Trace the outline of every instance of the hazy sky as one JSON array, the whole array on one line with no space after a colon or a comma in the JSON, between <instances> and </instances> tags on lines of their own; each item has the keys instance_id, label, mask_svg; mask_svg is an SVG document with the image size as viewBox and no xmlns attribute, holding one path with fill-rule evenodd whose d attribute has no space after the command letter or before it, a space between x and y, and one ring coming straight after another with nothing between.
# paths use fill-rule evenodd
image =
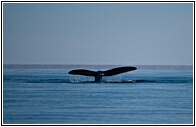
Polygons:
<instances>
[{"instance_id":1,"label":"hazy sky","mask_svg":"<svg viewBox=\"0 0 196 127\"><path fill-rule=\"evenodd\" d=\"M192 65L193 61L193 3L3 3L3 63L6 64L83 64L138 65Z\"/></svg>"}]
</instances>

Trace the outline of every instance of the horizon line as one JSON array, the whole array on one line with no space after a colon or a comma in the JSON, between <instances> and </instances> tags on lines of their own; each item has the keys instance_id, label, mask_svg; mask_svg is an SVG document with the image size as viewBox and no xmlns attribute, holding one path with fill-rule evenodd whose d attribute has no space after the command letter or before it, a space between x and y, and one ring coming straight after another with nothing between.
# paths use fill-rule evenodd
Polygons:
<instances>
[{"instance_id":1,"label":"horizon line","mask_svg":"<svg viewBox=\"0 0 196 127\"><path fill-rule=\"evenodd\" d=\"M48 66L52 65L50 66L57 65L61 65L59 66L63 65L61 66L68 65L74 65L72 66L77 65L82 65L89 66L87 65L92 66L131 66L129 65L136 66L193 66L193 64L27 64L23 63L25 64L2 64L5 65L30 65L28 66L35 65L50 65Z\"/></svg>"}]
</instances>

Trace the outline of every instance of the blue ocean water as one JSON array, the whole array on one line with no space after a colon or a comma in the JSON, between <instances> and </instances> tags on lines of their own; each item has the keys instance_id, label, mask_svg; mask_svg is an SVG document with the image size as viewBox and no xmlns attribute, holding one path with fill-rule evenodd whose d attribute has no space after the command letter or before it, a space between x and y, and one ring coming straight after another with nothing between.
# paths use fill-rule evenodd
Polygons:
<instances>
[{"instance_id":1,"label":"blue ocean water","mask_svg":"<svg viewBox=\"0 0 196 127\"><path fill-rule=\"evenodd\" d=\"M92 77L69 75L68 73L72 68L71 67L67 68L21 68L8 68L3 68L3 124L193 124L193 70L183 69L184 70L176 69L172 70L172 69L167 70L163 69L139 69L131 72L109 77L104 77L102 83L93 83L94 78ZM132 79L132 83L128 82Z\"/></svg>"}]
</instances>

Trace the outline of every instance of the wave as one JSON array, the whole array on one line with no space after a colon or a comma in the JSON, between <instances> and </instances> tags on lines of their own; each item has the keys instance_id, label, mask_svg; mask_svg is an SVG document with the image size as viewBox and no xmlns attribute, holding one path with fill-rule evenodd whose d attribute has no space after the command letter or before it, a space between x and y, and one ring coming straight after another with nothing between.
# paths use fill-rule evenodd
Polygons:
<instances>
[{"instance_id":1,"label":"wave","mask_svg":"<svg viewBox=\"0 0 196 127\"><path fill-rule=\"evenodd\" d=\"M23 83L94 83L94 81L88 80L72 79L14 79L16 80L12 79L4 78L4 82L8 82ZM184 78L186 79L179 79L175 80L171 79L152 79L150 80L146 79L142 80L144 79L132 80L119 80L121 79L117 80L116 79L112 80L104 80L100 83L192 83L193 81L192 79L188 79Z\"/></svg>"},{"instance_id":2,"label":"wave","mask_svg":"<svg viewBox=\"0 0 196 127\"><path fill-rule=\"evenodd\" d=\"M100 83L192 83L192 81L188 80L125 80L119 81L113 80L115 81L103 81ZM91 81L78 81L62 80L56 80L52 79L54 80L47 80L31 81L26 82L29 83L95 83L97 82Z\"/></svg>"}]
</instances>

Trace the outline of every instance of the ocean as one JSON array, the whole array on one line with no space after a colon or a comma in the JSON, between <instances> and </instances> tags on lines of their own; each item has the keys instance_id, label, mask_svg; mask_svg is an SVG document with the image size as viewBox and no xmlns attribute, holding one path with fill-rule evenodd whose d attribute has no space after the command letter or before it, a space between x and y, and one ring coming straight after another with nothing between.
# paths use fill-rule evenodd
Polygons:
<instances>
[{"instance_id":1,"label":"ocean","mask_svg":"<svg viewBox=\"0 0 196 127\"><path fill-rule=\"evenodd\" d=\"M93 77L73 75L69 75L68 72L73 69L85 68L91 70L106 70L119 66L109 65L105 66L95 65L4 65L3 68L3 114L2 123L6 125L17 124L19 125L24 124L75 124L79 125L82 124L113 124L150 125L154 124L159 125L165 124L174 125L190 125L194 124L194 120L193 97L194 93L193 70L192 66L136 66L137 70L113 76L103 77L103 82L97 83L91 82L95 79Z\"/></svg>"}]
</instances>

